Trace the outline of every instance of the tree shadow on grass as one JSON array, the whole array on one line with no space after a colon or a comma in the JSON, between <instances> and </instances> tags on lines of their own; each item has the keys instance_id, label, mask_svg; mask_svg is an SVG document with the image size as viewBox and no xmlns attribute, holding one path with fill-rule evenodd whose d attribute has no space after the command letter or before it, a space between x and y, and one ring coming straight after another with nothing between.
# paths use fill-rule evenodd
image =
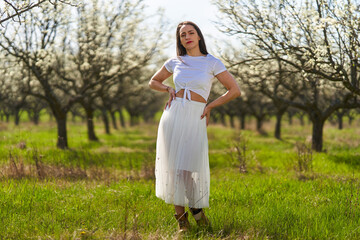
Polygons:
<instances>
[{"instance_id":1,"label":"tree shadow on grass","mask_svg":"<svg viewBox=\"0 0 360 240\"><path fill-rule=\"evenodd\" d=\"M352 154L349 153L345 154L339 154L333 155L329 154L328 156L328 159L336 163L344 163L356 169L360 169L360 155L355 153Z\"/></svg>"}]
</instances>

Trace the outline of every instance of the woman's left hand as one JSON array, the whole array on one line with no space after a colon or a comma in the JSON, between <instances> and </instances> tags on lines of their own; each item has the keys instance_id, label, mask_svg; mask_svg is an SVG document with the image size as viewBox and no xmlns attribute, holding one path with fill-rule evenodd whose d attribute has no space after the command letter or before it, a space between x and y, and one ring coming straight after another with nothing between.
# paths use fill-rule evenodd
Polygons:
<instances>
[{"instance_id":1,"label":"woman's left hand","mask_svg":"<svg viewBox=\"0 0 360 240\"><path fill-rule=\"evenodd\" d=\"M170 87L169 88L168 90L169 94L169 99L165 106L164 111L167 107L170 108L171 104L171 103L176 97L176 93L174 89Z\"/></svg>"},{"instance_id":2,"label":"woman's left hand","mask_svg":"<svg viewBox=\"0 0 360 240\"><path fill-rule=\"evenodd\" d=\"M202 115L201 114L201 118L202 120L205 116L206 118L206 125L208 126L210 118L210 116L211 108L207 106L204 108L204 111Z\"/></svg>"}]
</instances>

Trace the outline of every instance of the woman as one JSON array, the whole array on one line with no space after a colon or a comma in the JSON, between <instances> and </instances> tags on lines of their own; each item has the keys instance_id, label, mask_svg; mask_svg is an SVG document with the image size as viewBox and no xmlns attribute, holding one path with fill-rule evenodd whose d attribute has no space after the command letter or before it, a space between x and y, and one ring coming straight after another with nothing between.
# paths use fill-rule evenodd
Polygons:
<instances>
[{"instance_id":1,"label":"woman","mask_svg":"<svg viewBox=\"0 0 360 240\"><path fill-rule=\"evenodd\" d=\"M180 231L185 231L189 229L188 215L185 211L185 205L189 207L198 225L210 225L204 213L203 208L209 207L210 176L208 154L208 144L206 128L209 122L211 110L239 96L240 90L235 80L226 69L222 62L207 52L204 38L198 26L192 22L186 21L179 24L176 31L177 56L166 61L164 65L151 79L149 83L150 88L155 90L169 93L169 98L159 124L156 151L156 166L155 170L156 180L156 196L175 206L175 218L178 220ZM206 105L207 99L210 93L212 82L216 77L228 90L225 94ZM163 81L172 75L175 85L175 91L172 87L164 85Z\"/></svg>"}]
</instances>

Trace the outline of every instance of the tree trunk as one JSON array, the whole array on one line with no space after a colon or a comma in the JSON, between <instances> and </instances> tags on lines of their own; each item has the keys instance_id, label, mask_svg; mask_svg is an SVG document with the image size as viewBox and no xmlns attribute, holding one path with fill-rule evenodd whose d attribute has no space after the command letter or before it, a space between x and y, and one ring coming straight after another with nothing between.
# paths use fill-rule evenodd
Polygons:
<instances>
[{"instance_id":1,"label":"tree trunk","mask_svg":"<svg viewBox=\"0 0 360 240\"><path fill-rule=\"evenodd\" d=\"M229 115L230 119L230 124L231 128L235 128L234 117L233 115Z\"/></svg>"},{"instance_id":2,"label":"tree trunk","mask_svg":"<svg viewBox=\"0 0 360 240\"><path fill-rule=\"evenodd\" d=\"M104 122L105 130L106 134L110 134L109 120L108 118L106 109L102 108L104 109L101 109L103 124Z\"/></svg>"},{"instance_id":3,"label":"tree trunk","mask_svg":"<svg viewBox=\"0 0 360 240\"><path fill-rule=\"evenodd\" d=\"M211 121L212 123L217 124L218 122L218 114L216 113L217 114L212 114L210 115Z\"/></svg>"},{"instance_id":4,"label":"tree trunk","mask_svg":"<svg viewBox=\"0 0 360 240\"><path fill-rule=\"evenodd\" d=\"M38 123L35 123L35 119L34 121L35 115L35 111L28 109L26 111L29 119L36 125L38 125Z\"/></svg>"},{"instance_id":5,"label":"tree trunk","mask_svg":"<svg viewBox=\"0 0 360 240\"><path fill-rule=\"evenodd\" d=\"M292 125L293 123L293 115L290 113L288 113L288 117L289 125Z\"/></svg>"},{"instance_id":6,"label":"tree trunk","mask_svg":"<svg viewBox=\"0 0 360 240\"><path fill-rule=\"evenodd\" d=\"M76 114L72 112L72 122L75 123L76 121Z\"/></svg>"},{"instance_id":7,"label":"tree trunk","mask_svg":"<svg viewBox=\"0 0 360 240\"><path fill-rule=\"evenodd\" d=\"M262 127L263 119L262 117L256 117L256 130L259 131L260 131Z\"/></svg>"},{"instance_id":8,"label":"tree trunk","mask_svg":"<svg viewBox=\"0 0 360 240\"><path fill-rule=\"evenodd\" d=\"M29 120L32 121L33 121L33 117L32 110L28 109L26 109L27 115Z\"/></svg>"},{"instance_id":9,"label":"tree trunk","mask_svg":"<svg viewBox=\"0 0 360 240\"><path fill-rule=\"evenodd\" d=\"M348 118L348 122L349 126L351 126L354 118L349 116Z\"/></svg>"},{"instance_id":10,"label":"tree trunk","mask_svg":"<svg viewBox=\"0 0 360 240\"><path fill-rule=\"evenodd\" d=\"M136 115L130 115L130 125L133 126L140 124L139 123L139 117Z\"/></svg>"},{"instance_id":11,"label":"tree trunk","mask_svg":"<svg viewBox=\"0 0 360 240\"><path fill-rule=\"evenodd\" d=\"M316 151L316 152L320 152L322 151L323 143L323 132L324 122L325 122L322 118L318 117L314 118L312 118L313 129L312 130L312 149Z\"/></svg>"},{"instance_id":12,"label":"tree trunk","mask_svg":"<svg viewBox=\"0 0 360 240\"><path fill-rule=\"evenodd\" d=\"M277 139L281 139L281 123L282 117L284 113L285 112L278 112L276 115L276 119L275 134L275 138Z\"/></svg>"},{"instance_id":13,"label":"tree trunk","mask_svg":"<svg viewBox=\"0 0 360 240\"><path fill-rule=\"evenodd\" d=\"M245 128L246 118L246 114L241 114L240 117L240 125L242 126L240 126L243 131Z\"/></svg>"},{"instance_id":14,"label":"tree trunk","mask_svg":"<svg viewBox=\"0 0 360 240\"><path fill-rule=\"evenodd\" d=\"M122 129L123 128L127 127L126 126L125 124L125 120L123 114L122 109L119 109L118 112L119 112L119 116Z\"/></svg>"},{"instance_id":15,"label":"tree trunk","mask_svg":"<svg viewBox=\"0 0 360 240\"><path fill-rule=\"evenodd\" d=\"M67 115L66 113L58 116L55 116L57 124L58 138L57 143L57 147L61 149L67 149L68 147L67 135L66 120L66 115Z\"/></svg>"},{"instance_id":16,"label":"tree trunk","mask_svg":"<svg viewBox=\"0 0 360 240\"><path fill-rule=\"evenodd\" d=\"M339 116L341 115L338 115L338 129L341 130L343 129L343 115Z\"/></svg>"},{"instance_id":17,"label":"tree trunk","mask_svg":"<svg viewBox=\"0 0 360 240\"><path fill-rule=\"evenodd\" d=\"M113 127L114 129L118 129L116 120L115 116L115 112L113 111L112 111L110 113L112 121Z\"/></svg>"},{"instance_id":18,"label":"tree trunk","mask_svg":"<svg viewBox=\"0 0 360 240\"><path fill-rule=\"evenodd\" d=\"M15 119L15 125L18 126L20 121L20 109L16 108L15 111L14 115Z\"/></svg>"},{"instance_id":19,"label":"tree trunk","mask_svg":"<svg viewBox=\"0 0 360 240\"><path fill-rule=\"evenodd\" d=\"M33 113L32 120L35 125L38 125L39 123L40 116L40 112L38 111L33 111Z\"/></svg>"},{"instance_id":20,"label":"tree trunk","mask_svg":"<svg viewBox=\"0 0 360 240\"><path fill-rule=\"evenodd\" d=\"M303 126L305 125L304 119L304 115L299 115L300 125Z\"/></svg>"},{"instance_id":21,"label":"tree trunk","mask_svg":"<svg viewBox=\"0 0 360 240\"><path fill-rule=\"evenodd\" d=\"M85 109L86 114L87 130L88 136L88 140L93 141L99 141L98 137L96 135L94 128L94 111L92 107L87 107L83 106Z\"/></svg>"},{"instance_id":22,"label":"tree trunk","mask_svg":"<svg viewBox=\"0 0 360 240\"><path fill-rule=\"evenodd\" d=\"M220 119L223 126L227 126L226 125L225 115L220 113Z\"/></svg>"}]
</instances>

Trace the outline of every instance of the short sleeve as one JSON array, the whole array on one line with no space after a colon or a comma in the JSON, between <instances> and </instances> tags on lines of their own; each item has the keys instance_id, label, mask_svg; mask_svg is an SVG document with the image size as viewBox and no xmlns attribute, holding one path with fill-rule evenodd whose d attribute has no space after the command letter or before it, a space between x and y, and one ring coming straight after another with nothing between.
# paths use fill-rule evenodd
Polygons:
<instances>
[{"instance_id":1,"label":"short sleeve","mask_svg":"<svg viewBox=\"0 0 360 240\"><path fill-rule=\"evenodd\" d=\"M164 65L168 72L169 71L171 73L173 73L173 63L172 58L168 59L164 64Z\"/></svg>"},{"instance_id":2,"label":"short sleeve","mask_svg":"<svg viewBox=\"0 0 360 240\"><path fill-rule=\"evenodd\" d=\"M218 74L227 70L224 64L218 59L217 58L213 67L213 75L216 76Z\"/></svg>"}]
</instances>

